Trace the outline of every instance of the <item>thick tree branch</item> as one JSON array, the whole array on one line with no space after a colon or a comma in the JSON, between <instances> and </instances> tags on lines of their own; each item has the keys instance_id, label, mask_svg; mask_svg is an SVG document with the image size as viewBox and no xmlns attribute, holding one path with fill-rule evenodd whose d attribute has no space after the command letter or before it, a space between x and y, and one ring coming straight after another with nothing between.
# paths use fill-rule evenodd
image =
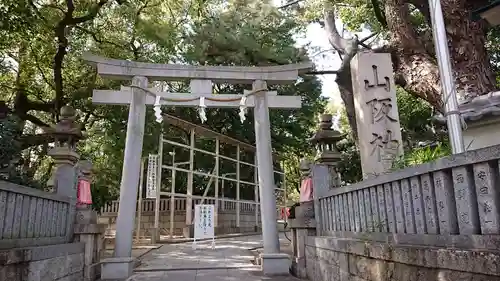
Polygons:
<instances>
[{"instance_id":1,"label":"thick tree branch","mask_svg":"<svg viewBox=\"0 0 500 281\"><path fill-rule=\"evenodd\" d=\"M20 145L22 150L34 146L43 145L47 143L50 143L54 141L54 137L52 135L48 134L35 134L33 135L22 135L19 139Z\"/></svg>"},{"instance_id":2,"label":"thick tree branch","mask_svg":"<svg viewBox=\"0 0 500 281\"><path fill-rule=\"evenodd\" d=\"M25 120L29 121L34 124L41 127L49 127L49 125L38 118L32 115L24 113L20 113L14 112L14 114L15 114L23 120Z\"/></svg>"},{"instance_id":3,"label":"thick tree branch","mask_svg":"<svg viewBox=\"0 0 500 281\"><path fill-rule=\"evenodd\" d=\"M73 26L94 19L97 15L101 7L109 1L107 0L100 0L97 4L93 6L87 14L81 17L74 18L73 15L75 8L74 4L72 0L67 0L66 2L67 10L62 20L57 25L55 29L55 33L58 45L57 47L57 51L54 57L54 67L53 65L55 90L56 94L54 100L54 104L56 115L56 121L58 121L58 113L64 102L64 93L62 71L64 58L67 53L68 41L67 37L71 26Z\"/></svg>"},{"instance_id":4,"label":"thick tree branch","mask_svg":"<svg viewBox=\"0 0 500 281\"><path fill-rule=\"evenodd\" d=\"M108 44L119 48L123 48L123 45L118 44L114 42L106 40L99 38L97 34L94 32L80 26L75 26L75 28L91 36L96 43L103 44Z\"/></svg>"},{"instance_id":5,"label":"thick tree branch","mask_svg":"<svg viewBox=\"0 0 500 281\"><path fill-rule=\"evenodd\" d=\"M109 0L100 0L97 4L93 6L87 14L81 17L73 18L72 19L70 23L70 24L74 25L92 20L96 17L99 11L108 1ZM73 1L68 1L71 2Z\"/></svg>"},{"instance_id":6,"label":"thick tree branch","mask_svg":"<svg viewBox=\"0 0 500 281\"><path fill-rule=\"evenodd\" d=\"M301 2L306 1L304 0L294 0L292 1L291 1L283 5L278 7L278 9L285 9Z\"/></svg>"},{"instance_id":7,"label":"thick tree branch","mask_svg":"<svg viewBox=\"0 0 500 281\"><path fill-rule=\"evenodd\" d=\"M370 0L373 8L374 12L376 18L383 28L387 28L387 22L386 17L383 10L382 10L380 6L380 2L377 0Z\"/></svg>"},{"instance_id":8,"label":"thick tree branch","mask_svg":"<svg viewBox=\"0 0 500 281\"><path fill-rule=\"evenodd\" d=\"M306 73L306 74L311 75L320 75L333 74L337 74L341 71L337 70L324 70L320 71L311 71Z\"/></svg>"},{"instance_id":9,"label":"thick tree branch","mask_svg":"<svg viewBox=\"0 0 500 281\"><path fill-rule=\"evenodd\" d=\"M340 54L344 54L349 43L349 40L344 39L339 33L336 26L335 20L336 20L335 16L334 7L330 5L326 5L324 12L325 29L328 35L329 42L336 51Z\"/></svg>"}]
</instances>

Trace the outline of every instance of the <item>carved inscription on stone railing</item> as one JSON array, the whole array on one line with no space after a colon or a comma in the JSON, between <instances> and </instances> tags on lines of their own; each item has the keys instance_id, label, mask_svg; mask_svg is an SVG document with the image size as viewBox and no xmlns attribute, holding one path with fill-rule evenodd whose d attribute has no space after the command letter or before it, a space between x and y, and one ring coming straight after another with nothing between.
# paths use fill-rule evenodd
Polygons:
<instances>
[{"instance_id":1,"label":"carved inscription on stone railing","mask_svg":"<svg viewBox=\"0 0 500 281\"><path fill-rule=\"evenodd\" d=\"M460 165L433 171L425 170L420 173L407 173L407 176L385 182L363 186L359 184L353 188L348 187L330 192L334 194L320 198L320 207L318 211L327 215L322 216L326 231L369 232L395 233L402 234L452 235L500 235L500 198L498 194L500 155L499 159Z\"/></svg>"}]
</instances>

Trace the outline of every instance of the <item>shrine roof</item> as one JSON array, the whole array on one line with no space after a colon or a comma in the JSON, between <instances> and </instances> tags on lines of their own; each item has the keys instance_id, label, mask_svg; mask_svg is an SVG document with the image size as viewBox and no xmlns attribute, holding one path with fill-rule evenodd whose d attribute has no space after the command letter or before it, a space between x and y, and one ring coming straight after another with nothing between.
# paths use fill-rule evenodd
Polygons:
<instances>
[{"instance_id":1,"label":"shrine roof","mask_svg":"<svg viewBox=\"0 0 500 281\"><path fill-rule=\"evenodd\" d=\"M87 53L83 55L83 59L90 64L96 66L98 72L101 77L119 80L130 80L135 76L142 76L147 77L152 80L164 81L171 80L175 81L189 79L211 80L215 82L251 84L256 80L261 80L265 81L269 84L292 84L298 79L298 75L308 72L313 68L313 62L306 62L295 64L280 65L260 67L252 66L245 67L241 66L199 66L175 64L164 64L140 62L107 58Z\"/></svg>"},{"instance_id":2,"label":"shrine roof","mask_svg":"<svg viewBox=\"0 0 500 281\"><path fill-rule=\"evenodd\" d=\"M500 0L494 0L496 1L491 1L491 3L478 9L473 11L472 14L472 19L477 21L481 19L481 14L490 10L500 5Z\"/></svg>"},{"instance_id":3,"label":"shrine roof","mask_svg":"<svg viewBox=\"0 0 500 281\"><path fill-rule=\"evenodd\" d=\"M459 110L463 119L466 123L470 122L474 123L488 118L495 117L500 117L500 91L492 92L488 94L475 97L471 99L462 101L459 105ZM446 123L446 117L441 115L433 117L439 122L442 123Z\"/></svg>"},{"instance_id":4,"label":"shrine roof","mask_svg":"<svg viewBox=\"0 0 500 281\"><path fill-rule=\"evenodd\" d=\"M239 145L241 149L246 151L256 153L256 147L246 142L241 141L223 134L214 131L201 125L195 124L172 115L167 114L163 114L163 118L164 122L168 124L187 131L194 130L196 135L202 136L206 137L219 138L219 141L226 144L230 144L235 146ZM279 159L279 156L273 152L273 159Z\"/></svg>"}]
</instances>

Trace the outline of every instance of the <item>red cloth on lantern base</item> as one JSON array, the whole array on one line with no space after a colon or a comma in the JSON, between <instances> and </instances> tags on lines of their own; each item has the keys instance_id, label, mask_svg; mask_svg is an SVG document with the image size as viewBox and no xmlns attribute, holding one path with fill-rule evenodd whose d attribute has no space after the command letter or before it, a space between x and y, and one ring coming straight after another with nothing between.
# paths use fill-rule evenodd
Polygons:
<instances>
[{"instance_id":1,"label":"red cloth on lantern base","mask_svg":"<svg viewBox=\"0 0 500 281\"><path fill-rule=\"evenodd\" d=\"M310 177L306 177L308 178L303 179L301 183L300 192L300 202L305 202L313 200L313 191L312 180Z\"/></svg>"},{"instance_id":2,"label":"red cloth on lantern base","mask_svg":"<svg viewBox=\"0 0 500 281\"><path fill-rule=\"evenodd\" d=\"M77 204L82 204L91 205L92 203L92 198L91 194L90 183L86 180L80 180L78 181L77 198Z\"/></svg>"}]
</instances>

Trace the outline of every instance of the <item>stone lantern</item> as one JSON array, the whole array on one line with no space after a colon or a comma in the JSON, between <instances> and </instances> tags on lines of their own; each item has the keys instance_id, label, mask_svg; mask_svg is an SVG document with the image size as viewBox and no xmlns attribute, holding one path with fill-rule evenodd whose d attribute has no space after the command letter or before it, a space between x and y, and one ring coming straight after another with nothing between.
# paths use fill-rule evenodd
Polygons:
<instances>
[{"instance_id":1,"label":"stone lantern","mask_svg":"<svg viewBox=\"0 0 500 281\"><path fill-rule=\"evenodd\" d=\"M81 130L81 126L75 121L77 117L76 112L72 107L66 106L61 108L60 113L61 120L55 125L50 127L44 128L45 133L54 137L54 147L49 150L48 155L54 159L54 169L51 177L47 184L52 191L69 197L76 198L76 183L77 175L74 167L80 158L79 154L76 151L76 145L79 140L83 139L83 135Z\"/></svg>"},{"instance_id":2,"label":"stone lantern","mask_svg":"<svg viewBox=\"0 0 500 281\"><path fill-rule=\"evenodd\" d=\"M331 114L322 114L320 118L320 128L314 135L311 139L312 144L316 146L318 153L316 159L317 162L321 164L325 164L329 166L333 169L332 174L334 177L333 185L337 187L341 185L340 175L338 172L337 166L341 158L341 154L337 148L337 142L343 139L343 135L339 132L333 129L332 116Z\"/></svg>"}]
</instances>

